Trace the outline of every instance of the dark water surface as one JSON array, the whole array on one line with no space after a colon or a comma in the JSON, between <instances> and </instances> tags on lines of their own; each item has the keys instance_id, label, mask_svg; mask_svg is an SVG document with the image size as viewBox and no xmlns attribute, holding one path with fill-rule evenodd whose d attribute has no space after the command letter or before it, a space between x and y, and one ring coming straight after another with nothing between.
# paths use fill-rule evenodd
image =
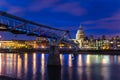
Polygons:
<instances>
[{"instance_id":1,"label":"dark water surface","mask_svg":"<svg viewBox=\"0 0 120 80\"><path fill-rule=\"evenodd\" d=\"M15 54L5 53L0 53L0 75L3 75L15 78L18 78L22 80L120 80L120 56L118 55L84 55L78 54L80 55L76 55L75 54L74 59L71 54L60 54L61 61L62 67L60 68L51 67L53 68L47 68L47 62L48 54L41 53L37 54L39 53L28 54L28 53L21 54L13 53Z\"/></svg>"}]
</instances>

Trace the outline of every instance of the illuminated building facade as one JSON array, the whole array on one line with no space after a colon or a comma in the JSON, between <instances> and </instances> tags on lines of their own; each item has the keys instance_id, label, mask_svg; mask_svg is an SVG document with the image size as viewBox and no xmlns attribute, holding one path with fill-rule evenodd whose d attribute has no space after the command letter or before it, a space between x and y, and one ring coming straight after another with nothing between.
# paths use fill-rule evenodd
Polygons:
<instances>
[{"instance_id":1,"label":"illuminated building facade","mask_svg":"<svg viewBox=\"0 0 120 80\"><path fill-rule=\"evenodd\" d=\"M76 34L76 39L73 39L75 43L77 43L80 49L97 49L95 50L103 49L120 49L120 37L118 36L113 37L109 38L105 38L107 37L104 35L103 35L99 38L96 39L96 37L95 39L93 35L90 35L90 37L86 37L82 27L81 25Z\"/></svg>"},{"instance_id":2,"label":"illuminated building facade","mask_svg":"<svg viewBox=\"0 0 120 80\"><path fill-rule=\"evenodd\" d=\"M29 49L37 47L36 46L35 47L36 43L35 41L31 41L21 40L11 40L9 41L0 41L0 48L7 49L11 49L24 48L28 48Z\"/></svg>"},{"instance_id":3,"label":"illuminated building facade","mask_svg":"<svg viewBox=\"0 0 120 80\"><path fill-rule=\"evenodd\" d=\"M40 37L36 37L36 40L8 40L10 41L0 39L0 48L3 49L15 49L24 48L28 49L37 48L49 48L50 47L50 43L49 42L46 38ZM60 48L66 47L70 48L71 46L69 44L61 43L58 45Z\"/></svg>"},{"instance_id":4,"label":"illuminated building facade","mask_svg":"<svg viewBox=\"0 0 120 80\"><path fill-rule=\"evenodd\" d=\"M77 43L80 49L84 49L89 50L89 49L93 50L108 49L120 49L120 37L118 36L113 37L109 38L105 38L107 37L104 35L99 38L94 38L94 36L92 35L88 36L90 37L85 36L84 30L83 30L82 26L80 26L76 34L76 39L71 39L76 43ZM2 36L0 36L0 48L3 49L12 49L25 48L29 49L34 48L48 48L50 47L50 43L49 43L48 39L41 37L36 37L36 40L14 40L6 41L2 39ZM68 44L61 42L62 43L58 44L58 47L63 48L71 48L73 47L69 44Z\"/></svg>"}]
</instances>

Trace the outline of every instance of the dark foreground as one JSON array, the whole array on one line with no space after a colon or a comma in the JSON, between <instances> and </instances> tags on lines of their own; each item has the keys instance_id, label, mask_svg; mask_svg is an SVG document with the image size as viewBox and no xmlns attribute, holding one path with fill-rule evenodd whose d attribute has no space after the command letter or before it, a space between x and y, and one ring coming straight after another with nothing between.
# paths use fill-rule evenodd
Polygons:
<instances>
[{"instance_id":1,"label":"dark foreground","mask_svg":"<svg viewBox=\"0 0 120 80\"><path fill-rule=\"evenodd\" d=\"M2 76L1 74L0 79L1 80L20 80L20 79L8 77L9 76Z\"/></svg>"},{"instance_id":2,"label":"dark foreground","mask_svg":"<svg viewBox=\"0 0 120 80\"><path fill-rule=\"evenodd\" d=\"M83 53L82 55L80 54L74 56L70 54L60 54L61 64L61 68L57 67L47 67L47 62L48 54L41 53L41 54L34 53L30 54L26 53L22 54L14 53L0 53L0 76L0 80L37 80L120 80L120 55L91 55L85 54ZM4 76L8 76L9 77L4 77Z\"/></svg>"}]
</instances>

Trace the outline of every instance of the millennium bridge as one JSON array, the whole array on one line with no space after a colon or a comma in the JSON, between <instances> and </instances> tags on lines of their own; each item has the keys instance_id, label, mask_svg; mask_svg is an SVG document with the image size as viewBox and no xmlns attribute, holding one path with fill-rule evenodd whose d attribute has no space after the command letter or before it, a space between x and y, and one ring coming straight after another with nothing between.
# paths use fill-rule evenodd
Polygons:
<instances>
[{"instance_id":1,"label":"millennium bridge","mask_svg":"<svg viewBox=\"0 0 120 80\"><path fill-rule=\"evenodd\" d=\"M69 44L73 47L75 48L74 51L75 52L78 48L78 46L72 41L71 40L70 34L68 30L63 30L59 29L44 25L33 22L19 17L13 15L2 11L0 11L0 31L8 31L14 34L24 34L28 36L32 36L43 37L47 38L50 44L50 47L48 61L48 66L58 66L62 64L60 64L60 60L59 51L57 45L61 42L63 42Z\"/></svg>"}]
</instances>

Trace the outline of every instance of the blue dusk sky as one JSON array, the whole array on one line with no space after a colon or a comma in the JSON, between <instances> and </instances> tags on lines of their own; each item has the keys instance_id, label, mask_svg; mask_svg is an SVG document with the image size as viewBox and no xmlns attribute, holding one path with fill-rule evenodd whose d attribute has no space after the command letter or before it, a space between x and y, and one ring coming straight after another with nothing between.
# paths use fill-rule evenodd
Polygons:
<instances>
[{"instance_id":1,"label":"blue dusk sky","mask_svg":"<svg viewBox=\"0 0 120 80\"><path fill-rule=\"evenodd\" d=\"M79 28L80 24L82 25L86 35L88 36L92 34L93 35L99 36L104 34L109 36L118 35L120 34L120 0L0 0L0 10L3 11L7 12L20 17L42 24L50 26L57 28L63 29L70 30L72 36L74 39L78 28ZM11 36L11 33L9 33L1 32L0 34L5 35L2 37L6 39L11 38L8 36ZM12 37L13 37L17 35L12 35Z\"/></svg>"}]
</instances>

